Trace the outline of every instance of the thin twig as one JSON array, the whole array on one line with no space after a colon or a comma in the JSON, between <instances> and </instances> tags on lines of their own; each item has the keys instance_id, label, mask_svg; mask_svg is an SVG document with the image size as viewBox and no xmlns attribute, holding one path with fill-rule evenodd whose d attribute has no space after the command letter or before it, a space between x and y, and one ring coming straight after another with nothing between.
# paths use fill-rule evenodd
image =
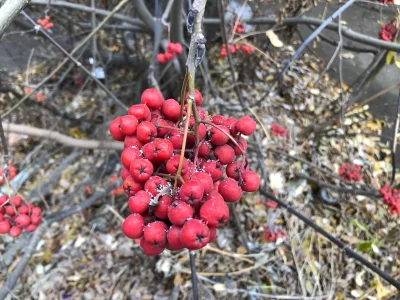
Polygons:
<instances>
[{"instance_id":1,"label":"thin twig","mask_svg":"<svg viewBox=\"0 0 400 300\"><path fill-rule=\"evenodd\" d=\"M400 290L400 282L394 278L389 274L378 267L353 250L347 245L333 236L322 228L316 224L310 219L305 216L299 212L294 208L285 202L277 198L270 193L262 190L261 192L267 199L276 202L280 206L286 209L290 213L294 215L301 220L307 225L314 229L345 252L345 254L354 259L364 266L370 269L370 270L378 275L395 287Z\"/></svg>"},{"instance_id":2,"label":"thin twig","mask_svg":"<svg viewBox=\"0 0 400 300\"><path fill-rule=\"evenodd\" d=\"M61 133L54 131L32 127L27 125L23 125L3 122L3 125L6 131L9 132L21 134L25 134L32 137L46 138L50 140L56 141L67 146L88 149L106 149L123 150L123 143L116 142L112 141L104 141L79 139L73 138L69 136L61 134Z\"/></svg>"},{"instance_id":3,"label":"thin twig","mask_svg":"<svg viewBox=\"0 0 400 300\"><path fill-rule=\"evenodd\" d=\"M277 75L276 80L279 80L282 76L288 69L293 61L297 59L297 57L301 54L308 44L316 38L320 32L322 32L324 28L328 26L332 21L334 19L337 17L355 2L355 0L349 0L319 26L300 46L292 56L285 64L281 72Z\"/></svg>"},{"instance_id":4,"label":"thin twig","mask_svg":"<svg viewBox=\"0 0 400 300\"><path fill-rule=\"evenodd\" d=\"M199 295L198 286L196 269L195 262L195 257L196 253L193 251L189 251L190 262L191 270L191 277L193 294L193 298L194 300L198 300L199 299Z\"/></svg>"},{"instance_id":5,"label":"thin twig","mask_svg":"<svg viewBox=\"0 0 400 300\"><path fill-rule=\"evenodd\" d=\"M129 0L121 0L121 2L117 5L115 7L92 32L81 41L69 54L72 56L84 46L87 42L91 40L94 35L114 16L123 6L129 2ZM62 68L69 60L69 58L65 58L56 68L39 83L32 89L30 93L28 93L21 99L10 109L6 113L2 114L3 118L8 115L21 105L25 101L31 97L35 92L49 80L52 79L55 74L62 69ZM47 6L48 1L46 1Z\"/></svg>"},{"instance_id":6,"label":"thin twig","mask_svg":"<svg viewBox=\"0 0 400 300\"><path fill-rule=\"evenodd\" d=\"M76 64L76 66L77 66L99 86L104 90L106 94L122 108L126 110L127 108L105 85L92 74L92 72L85 67L77 60L66 50L56 41L51 37L49 33L40 26L38 26L34 20L24 11L20 12L33 26L37 26L38 30L54 45L70 60Z\"/></svg>"}]
</instances>

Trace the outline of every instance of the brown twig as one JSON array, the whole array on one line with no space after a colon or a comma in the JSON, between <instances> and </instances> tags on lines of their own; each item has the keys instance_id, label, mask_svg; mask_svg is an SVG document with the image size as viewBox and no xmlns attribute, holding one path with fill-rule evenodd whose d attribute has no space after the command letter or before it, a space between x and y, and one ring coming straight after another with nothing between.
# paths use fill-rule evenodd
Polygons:
<instances>
[{"instance_id":1,"label":"brown twig","mask_svg":"<svg viewBox=\"0 0 400 300\"><path fill-rule=\"evenodd\" d=\"M62 134L58 132L24 125L3 122L3 126L6 132L14 133L23 134L33 137L44 138L58 142L67 146L79 148L90 149L102 149L123 150L123 143L111 141L104 141L92 140L78 139Z\"/></svg>"}]
</instances>

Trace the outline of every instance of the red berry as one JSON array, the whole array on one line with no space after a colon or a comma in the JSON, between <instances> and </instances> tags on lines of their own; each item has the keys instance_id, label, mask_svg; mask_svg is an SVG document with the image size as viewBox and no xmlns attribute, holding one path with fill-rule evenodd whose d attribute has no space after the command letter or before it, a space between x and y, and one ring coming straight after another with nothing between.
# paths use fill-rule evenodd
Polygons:
<instances>
[{"instance_id":1,"label":"red berry","mask_svg":"<svg viewBox=\"0 0 400 300\"><path fill-rule=\"evenodd\" d=\"M200 218L204 221L207 226L215 227L219 228L224 226L228 222L229 216L229 209L225 202L218 199L210 199L204 203L200 209L200 213L199 214Z\"/></svg>"},{"instance_id":2,"label":"red berry","mask_svg":"<svg viewBox=\"0 0 400 300\"><path fill-rule=\"evenodd\" d=\"M137 182L144 182L148 180L153 173L154 170L153 165L149 160L145 159L137 158L139 159L136 159L131 162L129 171L133 179Z\"/></svg>"},{"instance_id":3,"label":"red berry","mask_svg":"<svg viewBox=\"0 0 400 300\"><path fill-rule=\"evenodd\" d=\"M131 211L133 213L143 214L147 212L148 210L151 199L151 195L143 190L139 190L135 195L130 197L129 200L128 204Z\"/></svg>"},{"instance_id":4,"label":"red berry","mask_svg":"<svg viewBox=\"0 0 400 300\"><path fill-rule=\"evenodd\" d=\"M21 228L17 226L13 226L9 231L9 235L12 237L18 237L22 232Z\"/></svg>"},{"instance_id":5,"label":"red berry","mask_svg":"<svg viewBox=\"0 0 400 300\"><path fill-rule=\"evenodd\" d=\"M17 226L23 228L27 227L31 222L31 218L25 214L20 214L14 220Z\"/></svg>"},{"instance_id":6,"label":"red berry","mask_svg":"<svg viewBox=\"0 0 400 300\"><path fill-rule=\"evenodd\" d=\"M165 195L161 197L160 197L158 201L158 204L154 211L154 215L158 218L164 220L168 219L168 208L171 204L172 203L172 199L169 195Z\"/></svg>"},{"instance_id":7,"label":"red berry","mask_svg":"<svg viewBox=\"0 0 400 300\"><path fill-rule=\"evenodd\" d=\"M122 186L124 190L129 196L133 196L139 191L143 189L143 184L135 181L134 180L130 174L128 177L126 177L124 181Z\"/></svg>"},{"instance_id":8,"label":"red berry","mask_svg":"<svg viewBox=\"0 0 400 300\"><path fill-rule=\"evenodd\" d=\"M216 115L212 117L212 123L214 123L216 125L223 125L226 119L224 116L218 115Z\"/></svg>"},{"instance_id":9,"label":"red berry","mask_svg":"<svg viewBox=\"0 0 400 300\"><path fill-rule=\"evenodd\" d=\"M226 202L236 202L240 200L242 194L242 190L241 189L238 185L237 181L231 178L226 178L220 183L218 191L222 196Z\"/></svg>"},{"instance_id":10,"label":"red berry","mask_svg":"<svg viewBox=\"0 0 400 300\"><path fill-rule=\"evenodd\" d=\"M143 146L142 142L140 142L136 136L126 136L124 140L124 147L126 148L131 147L135 147L139 149Z\"/></svg>"},{"instance_id":11,"label":"red berry","mask_svg":"<svg viewBox=\"0 0 400 300\"><path fill-rule=\"evenodd\" d=\"M125 168L129 170L131 162L136 159L141 157L141 154L139 149L135 147L130 147L124 149L121 154L121 162Z\"/></svg>"},{"instance_id":12,"label":"red berry","mask_svg":"<svg viewBox=\"0 0 400 300\"><path fill-rule=\"evenodd\" d=\"M144 145L141 150L144 158L149 160L150 162L155 163L157 162L157 160L155 156L156 154L156 145L155 140Z\"/></svg>"},{"instance_id":13,"label":"red berry","mask_svg":"<svg viewBox=\"0 0 400 300\"><path fill-rule=\"evenodd\" d=\"M193 208L188 204L182 201L175 201L169 206L168 211L168 217L172 224L177 226L181 226L185 223L188 218L192 218L193 216Z\"/></svg>"},{"instance_id":14,"label":"red berry","mask_svg":"<svg viewBox=\"0 0 400 300\"><path fill-rule=\"evenodd\" d=\"M0 221L0 234L3 234L8 233L11 227L8 219L4 219L6 220Z\"/></svg>"},{"instance_id":15,"label":"red berry","mask_svg":"<svg viewBox=\"0 0 400 300\"><path fill-rule=\"evenodd\" d=\"M149 108L146 105L142 104L138 104L131 106L128 110L128 114L131 115L135 116L139 122L144 121L150 121L151 117L151 113Z\"/></svg>"},{"instance_id":16,"label":"red berry","mask_svg":"<svg viewBox=\"0 0 400 300\"><path fill-rule=\"evenodd\" d=\"M210 236L209 239L209 243L213 242L216 238L217 230L217 228L213 227L209 227Z\"/></svg>"},{"instance_id":17,"label":"red berry","mask_svg":"<svg viewBox=\"0 0 400 300\"><path fill-rule=\"evenodd\" d=\"M194 92L194 100L197 106L199 106L203 100L203 97L201 93L196 89ZM186 95L186 99L187 101L189 97L189 93L187 93Z\"/></svg>"},{"instance_id":18,"label":"red berry","mask_svg":"<svg viewBox=\"0 0 400 300\"><path fill-rule=\"evenodd\" d=\"M31 224L35 225L39 225L42 219L42 218L41 214L40 216L36 215L31 215L30 220Z\"/></svg>"},{"instance_id":19,"label":"red berry","mask_svg":"<svg viewBox=\"0 0 400 300\"><path fill-rule=\"evenodd\" d=\"M219 146L214 150L214 154L215 156L219 161L222 165L226 165L233 162L235 155L234 149L228 145L224 144L226 145Z\"/></svg>"},{"instance_id":20,"label":"red berry","mask_svg":"<svg viewBox=\"0 0 400 300\"><path fill-rule=\"evenodd\" d=\"M157 137L161 138L165 138L163 137L172 130L165 128L163 127L169 126L169 125L166 120L158 118L155 118L150 121L156 126L157 130Z\"/></svg>"},{"instance_id":21,"label":"red berry","mask_svg":"<svg viewBox=\"0 0 400 300\"><path fill-rule=\"evenodd\" d=\"M121 131L120 126L121 117L119 117L115 119L110 123L109 130L114 140L119 141L124 141L125 137L125 134Z\"/></svg>"},{"instance_id":22,"label":"red berry","mask_svg":"<svg viewBox=\"0 0 400 300\"><path fill-rule=\"evenodd\" d=\"M229 138L228 134L230 133L229 128L223 125L222 125L218 127L220 128L213 127L210 131L211 137L210 142L214 145L218 146L226 144L228 142Z\"/></svg>"},{"instance_id":23,"label":"red berry","mask_svg":"<svg viewBox=\"0 0 400 300\"><path fill-rule=\"evenodd\" d=\"M260 183L260 179L259 175L255 172L250 170L246 171L242 174L242 180L241 189L242 187L243 191L250 192L254 192L258 190Z\"/></svg>"},{"instance_id":24,"label":"red berry","mask_svg":"<svg viewBox=\"0 0 400 300\"><path fill-rule=\"evenodd\" d=\"M152 109L160 109L163 103L163 96L161 93L161 92L154 88L148 88L150 89L146 89L142 94L141 99L141 103L146 105L147 106Z\"/></svg>"},{"instance_id":25,"label":"red berry","mask_svg":"<svg viewBox=\"0 0 400 300\"><path fill-rule=\"evenodd\" d=\"M221 166L220 163L214 160L208 160L202 164L202 168L206 173L210 174L212 179L214 182L217 181L221 179L223 175L223 172L220 167Z\"/></svg>"},{"instance_id":26,"label":"red berry","mask_svg":"<svg viewBox=\"0 0 400 300\"><path fill-rule=\"evenodd\" d=\"M166 48L169 53L174 53L175 51L175 43L170 42L168 43Z\"/></svg>"},{"instance_id":27,"label":"red berry","mask_svg":"<svg viewBox=\"0 0 400 300\"><path fill-rule=\"evenodd\" d=\"M140 215L135 213L130 215L124 220L124 221L122 225L123 231L124 233L128 238L135 239L141 238L143 236L144 224L144 218Z\"/></svg>"},{"instance_id":28,"label":"red berry","mask_svg":"<svg viewBox=\"0 0 400 300\"><path fill-rule=\"evenodd\" d=\"M195 201L198 201L202 199L204 194L204 188L201 182L192 180L183 183L180 189L180 199L185 202L187 202L191 204Z\"/></svg>"},{"instance_id":29,"label":"red berry","mask_svg":"<svg viewBox=\"0 0 400 300\"><path fill-rule=\"evenodd\" d=\"M21 206L22 204L22 198L19 196L15 196L11 198L10 202L17 208Z\"/></svg>"},{"instance_id":30,"label":"red berry","mask_svg":"<svg viewBox=\"0 0 400 300\"><path fill-rule=\"evenodd\" d=\"M190 250L194 250L199 249L203 247L208 243L210 235L209 229L202 221L194 219L189 219L191 220L186 221L181 230L181 234L180 239L182 245Z\"/></svg>"},{"instance_id":31,"label":"red berry","mask_svg":"<svg viewBox=\"0 0 400 300\"><path fill-rule=\"evenodd\" d=\"M233 144L232 145L234 149L235 153L236 156L242 155L242 151L245 152L247 148L248 147L247 142L243 137L240 136L234 139L237 141L238 146Z\"/></svg>"},{"instance_id":32,"label":"red berry","mask_svg":"<svg viewBox=\"0 0 400 300\"><path fill-rule=\"evenodd\" d=\"M167 238L168 244L167 248L172 251L175 251L183 249L184 247L181 242L180 239L180 237L181 227L180 227L173 225L169 228L169 229L167 233Z\"/></svg>"},{"instance_id":33,"label":"red berry","mask_svg":"<svg viewBox=\"0 0 400 300\"><path fill-rule=\"evenodd\" d=\"M38 225L31 224L27 226L25 230L27 232L32 232L36 230L37 226Z\"/></svg>"},{"instance_id":34,"label":"red berry","mask_svg":"<svg viewBox=\"0 0 400 300\"><path fill-rule=\"evenodd\" d=\"M224 199L220 193L216 190L212 190L211 192L207 194L206 201L211 200L219 200L224 201Z\"/></svg>"},{"instance_id":35,"label":"red berry","mask_svg":"<svg viewBox=\"0 0 400 300\"><path fill-rule=\"evenodd\" d=\"M196 181L198 181L203 185L204 189L204 193L209 193L213 188L213 181L210 175L204 172L196 172L191 176L191 180Z\"/></svg>"},{"instance_id":36,"label":"red berry","mask_svg":"<svg viewBox=\"0 0 400 300\"><path fill-rule=\"evenodd\" d=\"M4 221L5 218L3 213L0 213L0 222Z\"/></svg>"},{"instance_id":37,"label":"red berry","mask_svg":"<svg viewBox=\"0 0 400 300\"><path fill-rule=\"evenodd\" d=\"M181 109L180 105L176 100L172 99L169 99L165 101L162 106L162 112L167 119L175 122L179 120L180 114L180 109Z\"/></svg>"},{"instance_id":38,"label":"red berry","mask_svg":"<svg viewBox=\"0 0 400 300\"><path fill-rule=\"evenodd\" d=\"M27 205L23 205L25 206L21 206L19 209L19 213L22 214L30 214L30 207Z\"/></svg>"},{"instance_id":39,"label":"red berry","mask_svg":"<svg viewBox=\"0 0 400 300\"><path fill-rule=\"evenodd\" d=\"M0 195L0 205L2 205L8 201L8 196L6 195ZM0 172L2 171L4 170L0 170Z\"/></svg>"},{"instance_id":40,"label":"red berry","mask_svg":"<svg viewBox=\"0 0 400 300\"><path fill-rule=\"evenodd\" d=\"M256 123L251 117L247 116L243 116L237 121L236 125L236 129L241 133L244 135L250 135L255 131L256 127Z\"/></svg>"},{"instance_id":41,"label":"red berry","mask_svg":"<svg viewBox=\"0 0 400 300\"><path fill-rule=\"evenodd\" d=\"M239 180L242 169L241 167L241 163L239 162L234 162L226 166L226 172L227 176L236 180Z\"/></svg>"},{"instance_id":42,"label":"red berry","mask_svg":"<svg viewBox=\"0 0 400 300\"><path fill-rule=\"evenodd\" d=\"M125 180L126 177L130 175L130 174L129 170L124 167L122 167L121 172L121 176L122 180Z\"/></svg>"},{"instance_id":43,"label":"red berry","mask_svg":"<svg viewBox=\"0 0 400 300\"><path fill-rule=\"evenodd\" d=\"M157 61L161 64L165 64L167 60L168 59L166 59L164 54L161 53L157 55Z\"/></svg>"},{"instance_id":44,"label":"red berry","mask_svg":"<svg viewBox=\"0 0 400 300\"><path fill-rule=\"evenodd\" d=\"M166 246L167 242L167 234L166 232L168 228L166 224L164 222L160 221L155 221L150 223L144 227L144 232L143 237L146 242L154 246L161 247L162 247Z\"/></svg>"},{"instance_id":45,"label":"red berry","mask_svg":"<svg viewBox=\"0 0 400 300\"><path fill-rule=\"evenodd\" d=\"M41 208L37 207L33 207L31 211L31 215L40 216L42 215L42 211Z\"/></svg>"},{"instance_id":46,"label":"red berry","mask_svg":"<svg viewBox=\"0 0 400 300\"><path fill-rule=\"evenodd\" d=\"M173 60L174 58L174 54L169 52L166 52L164 55L167 61Z\"/></svg>"},{"instance_id":47,"label":"red berry","mask_svg":"<svg viewBox=\"0 0 400 300\"><path fill-rule=\"evenodd\" d=\"M132 115L127 115L120 118L120 128L123 134L128 135L132 135L136 133L136 130L138 125L138 121L136 117Z\"/></svg>"},{"instance_id":48,"label":"red berry","mask_svg":"<svg viewBox=\"0 0 400 300\"><path fill-rule=\"evenodd\" d=\"M205 141L200 144L198 154L201 157L207 157L211 152L211 146L210 142L206 141Z\"/></svg>"},{"instance_id":49,"label":"red berry","mask_svg":"<svg viewBox=\"0 0 400 300\"><path fill-rule=\"evenodd\" d=\"M182 48L181 44L179 43L175 43L175 50L174 48L175 53L179 55L181 54L183 49Z\"/></svg>"},{"instance_id":50,"label":"red berry","mask_svg":"<svg viewBox=\"0 0 400 300\"><path fill-rule=\"evenodd\" d=\"M10 216L14 216L16 213L15 209L11 206L7 206L6 208L5 206L5 213L9 215Z\"/></svg>"},{"instance_id":51,"label":"red berry","mask_svg":"<svg viewBox=\"0 0 400 300\"><path fill-rule=\"evenodd\" d=\"M157 161L161 161L164 162L171 158L171 157L173 153L173 145L171 141L167 139L159 139L155 141L155 157Z\"/></svg>"},{"instance_id":52,"label":"red berry","mask_svg":"<svg viewBox=\"0 0 400 300\"><path fill-rule=\"evenodd\" d=\"M173 149L178 150L179 150L182 148L183 142L183 133L177 130L173 130L164 137L168 139L171 141L171 142L173 146Z\"/></svg>"},{"instance_id":53,"label":"red berry","mask_svg":"<svg viewBox=\"0 0 400 300\"><path fill-rule=\"evenodd\" d=\"M178 169L180 160L180 155L175 155L169 159L166 165L166 169L168 173L175 176ZM182 175L185 175L188 170L188 162L186 158L183 158L181 172Z\"/></svg>"},{"instance_id":54,"label":"red berry","mask_svg":"<svg viewBox=\"0 0 400 300\"><path fill-rule=\"evenodd\" d=\"M154 196L155 196L166 187L168 186L168 184L166 180L158 176L153 176L149 178L144 185L144 187L145 191L146 191Z\"/></svg>"},{"instance_id":55,"label":"red berry","mask_svg":"<svg viewBox=\"0 0 400 300\"><path fill-rule=\"evenodd\" d=\"M136 134L139 141L144 142L142 143L147 143L151 141L156 137L157 137L157 130L154 124L148 121L144 121L138 125Z\"/></svg>"},{"instance_id":56,"label":"red berry","mask_svg":"<svg viewBox=\"0 0 400 300\"><path fill-rule=\"evenodd\" d=\"M141 239L140 244L140 245L143 250L144 254L148 255L149 256L155 256L160 254L164 251L165 247L153 246L152 244L148 243L143 239Z\"/></svg>"}]
</instances>

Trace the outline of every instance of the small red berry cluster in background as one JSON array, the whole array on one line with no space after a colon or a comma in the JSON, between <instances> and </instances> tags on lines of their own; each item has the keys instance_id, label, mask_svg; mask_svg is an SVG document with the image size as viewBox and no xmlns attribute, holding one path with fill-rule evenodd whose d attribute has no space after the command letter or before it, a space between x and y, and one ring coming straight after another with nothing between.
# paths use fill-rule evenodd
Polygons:
<instances>
[{"instance_id":1,"label":"small red berry cluster in background","mask_svg":"<svg viewBox=\"0 0 400 300\"><path fill-rule=\"evenodd\" d=\"M245 30L242 23L240 21L236 21L235 24L235 28L236 26L235 32L239 34L243 33Z\"/></svg>"},{"instance_id":2,"label":"small red berry cluster in background","mask_svg":"<svg viewBox=\"0 0 400 300\"><path fill-rule=\"evenodd\" d=\"M284 137L287 136L287 130L282 126L277 123L273 122L270 124L271 134L274 136L280 136Z\"/></svg>"},{"instance_id":3,"label":"small red berry cluster in background","mask_svg":"<svg viewBox=\"0 0 400 300\"><path fill-rule=\"evenodd\" d=\"M17 172L16 168L9 163L8 168L8 173L7 180L9 181L13 179L16 176ZM0 185L4 184L5 180L4 177L4 169L0 169Z\"/></svg>"},{"instance_id":4,"label":"small red berry cluster in background","mask_svg":"<svg viewBox=\"0 0 400 300\"><path fill-rule=\"evenodd\" d=\"M389 210L391 214L396 215L400 215L400 194L397 189L391 188L390 188L389 184L385 184L380 190L380 194L383 196L384 202L387 205Z\"/></svg>"},{"instance_id":5,"label":"small red berry cluster in background","mask_svg":"<svg viewBox=\"0 0 400 300\"><path fill-rule=\"evenodd\" d=\"M266 241L271 242L276 242L278 238L283 238L287 235L286 234L282 229L278 229L274 231L270 230L267 226L264 226L264 237Z\"/></svg>"},{"instance_id":6,"label":"small red berry cluster in background","mask_svg":"<svg viewBox=\"0 0 400 300\"><path fill-rule=\"evenodd\" d=\"M230 53L233 54L238 50L239 51L240 49L243 53L247 54L252 54L250 53L254 52L254 47L246 45L237 45L235 46L231 44L229 44L227 48L226 44L223 44L220 53L221 56L226 57L227 57L227 51L229 50Z\"/></svg>"},{"instance_id":7,"label":"small red berry cluster in background","mask_svg":"<svg viewBox=\"0 0 400 300\"><path fill-rule=\"evenodd\" d=\"M395 2L392 0L378 0L381 2L379 3L388 4L392 4Z\"/></svg>"},{"instance_id":8,"label":"small red berry cluster in background","mask_svg":"<svg viewBox=\"0 0 400 300\"><path fill-rule=\"evenodd\" d=\"M395 35L397 31L397 27L395 25L393 21L391 21L386 24L381 26L380 37L382 40L390 42L393 41Z\"/></svg>"},{"instance_id":9,"label":"small red berry cluster in background","mask_svg":"<svg viewBox=\"0 0 400 300\"><path fill-rule=\"evenodd\" d=\"M54 23L50 22L50 16L45 16L45 18L43 19L38 19L37 22L44 30L48 30L52 28L53 26L54 28Z\"/></svg>"},{"instance_id":10,"label":"small red berry cluster in background","mask_svg":"<svg viewBox=\"0 0 400 300\"><path fill-rule=\"evenodd\" d=\"M19 196L15 196L10 198L6 195L2 195L0 198L0 234L8 234L12 237L17 237L21 234L23 229L27 232L31 232L35 231L37 227L40 223L42 219L41 209L37 207L32 204L22 205L23 199Z\"/></svg>"},{"instance_id":11,"label":"small red berry cluster in background","mask_svg":"<svg viewBox=\"0 0 400 300\"><path fill-rule=\"evenodd\" d=\"M157 55L157 60L160 64L164 64L168 61L174 60L175 54L180 55L182 52L182 47L180 43L173 43L169 42L167 45L167 50L165 53L161 53Z\"/></svg>"},{"instance_id":12,"label":"small red berry cluster in background","mask_svg":"<svg viewBox=\"0 0 400 300\"><path fill-rule=\"evenodd\" d=\"M348 181L359 181L362 179L361 172L361 166L357 164L346 163L342 163L342 164L339 169L338 173L341 178Z\"/></svg>"},{"instance_id":13,"label":"small red berry cluster in background","mask_svg":"<svg viewBox=\"0 0 400 300\"><path fill-rule=\"evenodd\" d=\"M243 191L253 192L258 189L260 182L258 174L249 169L244 151L248 148L243 135L249 136L256 130L256 122L246 115L238 119L225 117L220 115L210 116L199 106L203 97L199 91L195 90L193 103L196 119L192 117L187 119L190 112L187 103L181 111L181 104L173 99L163 100L163 95L157 90L152 88L144 91L141 98L141 103L130 107L127 115L115 119L110 125L110 132L115 140L124 142L125 148L121 154L123 187L129 197L129 206L132 214L126 218L123 224L123 230L126 236L132 239L141 239L140 244L146 255L158 255L166 248L170 250L199 249L216 238L216 230L228 223L229 209L226 202L236 202L240 200ZM184 135L188 135L184 146ZM184 147L184 155L180 156ZM242 161L236 161L241 156ZM226 174L224 179L224 165Z\"/></svg>"}]
</instances>

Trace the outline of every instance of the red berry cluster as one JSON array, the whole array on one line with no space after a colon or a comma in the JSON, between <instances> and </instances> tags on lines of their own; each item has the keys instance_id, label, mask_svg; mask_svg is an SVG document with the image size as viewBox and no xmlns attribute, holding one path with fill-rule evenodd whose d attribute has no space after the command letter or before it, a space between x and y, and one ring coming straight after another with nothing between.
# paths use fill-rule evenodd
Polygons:
<instances>
[{"instance_id":1,"label":"red berry cluster","mask_svg":"<svg viewBox=\"0 0 400 300\"><path fill-rule=\"evenodd\" d=\"M227 48L226 44L223 44L220 53L221 56L226 57L227 57L227 51L229 50L230 53L233 54L238 50L239 51L240 49L243 53L247 54L252 54L250 53L254 52L254 47L246 45L237 45L235 46L231 44L229 44Z\"/></svg>"},{"instance_id":2,"label":"red berry cluster","mask_svg":"<svg viewBox=\"0 0 400 300\"><path fill-rule=\"evenodd\" d=\"M43 19L38 19L37 22L44 30L48 30L52 28L53 26L54 28L54 23L50 22L50 16L45 16L45 18Z\"/></svg>"},{"instance_id":3,"label":"red berry cluster","mask_svg":"<svg viewBox=\"0 0 400 300\"><path fill-rule=\"evenodd\" d=\"M400 215L400 194L397 189L391 188L390 188L389 184L385 184L380 190L380 194L383 196L384 202L387 205L389 210L391 214L396 215Z\"/></svg>"},{"instance_id":4,"label":"red berry cluster","mask_svg":"<svg viewBox=\"0 0 400 300\"><path fill-rule=\"evenodd\" d=\"M164 64L168 61L173 60L175 56L175 54L180 55L182 52L182 47L180 43L173 43L169 42L167 45L167 50L165 53L161 53L157 55L157 60L160 64Z\"/></svg>"},{"instance_id":5,"label":"red berry cluster","mask_svg":"<svg viewBox=\"0 0 400 300\"><path fill-rule=\"evenodd\" d=\"M395 2L392 0L378 0L381 2L379 3L388 4L392 4Z\"/></svg>"},{"instance_id":6,"label":"red berry cluster","mask_svg":"<svg viewBox=\"0 0 400 300\"><path fill-rule=\"evenodd\" d=\"M270 124L271 134L274 136L280 136L284 137L287 136L287 130L282 126L277 123L273 122Z\"/></svg>"},{"instance_id":7,"label":"red berry cluster","mask_svg":"<svg viewBox=\"0 0 400 300\"><path fill-rule=\"evenodd\" d=\"M144 91L141 98L141 103L130 107L127 115L115 119L110 125L110 132L115 140L124 142L125 148L121 154L123 187L129 197L129 206L132 214L126 218L123 224L123 230L126 236L132 239L141 239L140 244L146 255L158 255L166 248L171 250L190 249L199 249L216 238L216 229L225 225L229 217L229 210L226 202L235 202L240 200L243 191L253 192L258 189L260 182L259 176L249 168L244 153L248 145L242 135L250 135L256 130L256 123L252 118L245 116L238 119L224 117L220 115L210 116L199 106L202 101L202 94L196 90L193 104L196 118L191 117L187 103L181 111L181 104L173 99L163 100L163 95L157 90L153 88ZM223 178L225 165L227 178ZM184 135L188 138L184 146ZM237 157L242 157L242 161L236 161Z\"/></svg>"},{"instance_id":8,"label":"red berry cluster","mask_svg":"<svg viewBox=\"0 0 400 300\"><path fill-rule=\"evenodd\" d=\"M380 38L385 41L392 42L395 35L397 31L397 29L394 22L392 21L382 26L381 25Z\"/></svg>"},{"instance_id":9,"label":"red berry cluster","mask_svg":"<svg viewBox=\"0 0 400 300\"><path fill-rule=\"evenodd\" d=\"M357 164L343 163L342 164L339 169L338 173L340 177L348 181L360 181L362 178L361 173L360 175L361 170L361 166Z\"/></svg>"},{"instance_id":10,"label":"red berry cluster","mask_svg":"<svg viewBox=\"0 0 400 300\"><path fill-rule=\"evenodd\" d=\"M266 241L271 242L276 242L278 238L283 238L287 235L286 234L282 229L278 229L274 231L275 230L271 230L266 226L264 226L264 237Z\"/></svg>"},{"instance_id":11,"label":"red berry cluster","mask_svg":"<svg viewBox=\"0 0 400 300\"><path fill-rule=\"evenodd\" d=\"M8 234L12 237L17 237L21 234L23 229L27 232L31 232L35 231L37 227L40 223L42 219L42 215L40 207L36 207L32 204L22 205L23 199L19 196L15 196L10 198L6 195L2 195L0 198L0 234Z\"/></svg>"},{"instance_id":12,"label":"red berry cluster","mask_svg":"<svg viewBox=\"0 0 400 300\"><path fill-rule=\"evenodd\" d=\"M243 33L245 30L242 23L240 21L236 21L235 24L235 28L236 26L235 32L239 34Z\"/></svg>"},{"instance_id":13,"label":"red berry cluster","mask_svg":"<svg viewBox=\"0 0 400 300\"><path fill-rule=\"evenodd\" d=\"M8 166L8 173L7 180L9 181L13 179L16 175L17 173L17 169L10 164ZM0 185L4 184L5 181L4 176L4 169L0 169Z\"/></svg>"}]
</instances>

